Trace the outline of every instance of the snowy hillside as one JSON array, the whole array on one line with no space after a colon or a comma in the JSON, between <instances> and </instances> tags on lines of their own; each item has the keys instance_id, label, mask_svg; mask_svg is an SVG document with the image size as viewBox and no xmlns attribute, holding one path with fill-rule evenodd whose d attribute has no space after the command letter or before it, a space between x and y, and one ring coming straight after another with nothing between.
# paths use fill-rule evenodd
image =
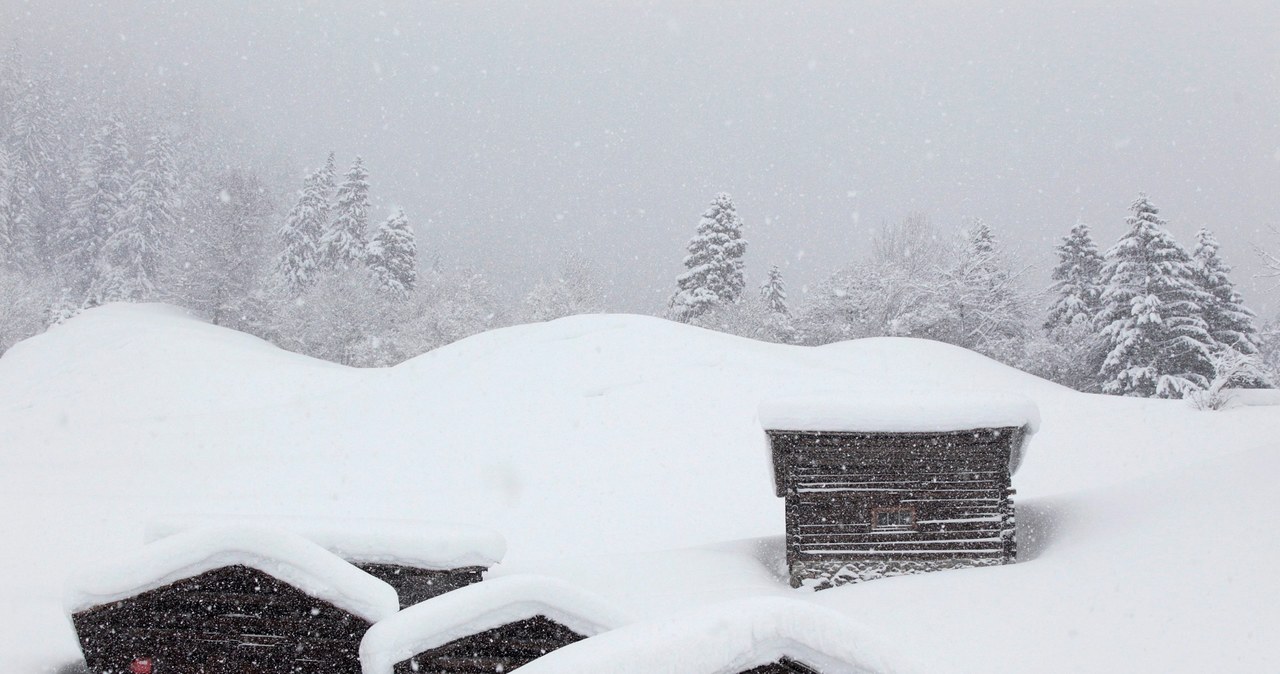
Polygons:
<instances>
[{"instance_id":1,"label":"snowy hillside","mask_svg":"<svg viewBox=\"0 0 1280 674\"><path fill-rule=\"evenodd\" d=\"M510 546L499 573L534 572L573 579L642 619L723 599L770 595L798 597L840 610L934 671L1260 671L1272 668L1264 641L1280 624L1280 582L1269 568L1280 538L1253 520L1280 504L1269 478L1279 467L1280 408L1269 405L1199 413L1183 403L1081 395L950 345L906 339L872 339L815 348L763 344L638 315L585 316L485 333L385 370L353 370L291 354L248 336L207 325L160 305L107 305L17 345L0 359L0 514L6 545L0 560L0 671L51 672L79 656L61 607L63 581L72 569L140 544L145 522L160 517L209 514L408 518L470 522L502 531ZM847 390L967 394L987 389L1022 395L1038 403L1043 423L1015 480L1024 564L885 580L813 594L792 590L777 578L783 522L781 500L774 498L757 405L766 396Z\"/></svg>"}]
</instances>

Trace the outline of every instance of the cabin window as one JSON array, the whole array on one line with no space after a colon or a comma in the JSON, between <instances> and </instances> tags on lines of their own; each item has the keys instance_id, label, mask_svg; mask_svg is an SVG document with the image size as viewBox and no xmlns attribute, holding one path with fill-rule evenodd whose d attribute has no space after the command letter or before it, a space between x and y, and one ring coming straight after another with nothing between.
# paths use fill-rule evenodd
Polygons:
<instances>
[{"instance_id":1,"label":"cabin window","mask_svg":"<svg viewBox=\"0 0 1280 674\"><path fill-rule=\"evenodd\" d=\"M915 515L914 508L908 507L894 507L892 508L876 508L872 510L872 526L874 530L902 531L915 529Z\"/></svg>"}]
</instances>

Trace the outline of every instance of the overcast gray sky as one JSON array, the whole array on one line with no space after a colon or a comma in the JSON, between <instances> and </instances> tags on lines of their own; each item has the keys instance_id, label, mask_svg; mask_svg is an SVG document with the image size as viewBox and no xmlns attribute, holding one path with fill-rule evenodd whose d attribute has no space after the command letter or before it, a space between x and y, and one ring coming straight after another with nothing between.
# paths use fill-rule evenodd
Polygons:
<instances>
[{"instance_id":1,"label":"overcast gray sky","mask_svg":"<svg viewBox=\"0 0 1280 674\"><path fill-rule=\"evenodd\" d=\"M1079 218L1093 225L1104 248L1120 234L1127 207L1139 190L1147 191L1186 246L1199 225L1215 229L1249 299L1268 316L1280 309L1275 282L1250 278L1259 269L1250 246L1267 241L1266 226L1280 224L1280 3L944 3L656 2L652 3L112 2L0 0L5 37L71 66L101 67L133 82L196 84L209 106L295 170L299 178L332 148L343 162L363 154L380 208L401 205L419 228L421 246L453 262L503 268L500 279L514 289L531 282L569 249L595 255L617 286L619 309L655 310L665 303L699 213L717 190L732 193L746 223L752 284L776 261L798 291L861 255L874 228L918 210L948 228L976 215L987 220L1042 282L1053 262L1051 246Z\"/></svg>"}]
</instances>

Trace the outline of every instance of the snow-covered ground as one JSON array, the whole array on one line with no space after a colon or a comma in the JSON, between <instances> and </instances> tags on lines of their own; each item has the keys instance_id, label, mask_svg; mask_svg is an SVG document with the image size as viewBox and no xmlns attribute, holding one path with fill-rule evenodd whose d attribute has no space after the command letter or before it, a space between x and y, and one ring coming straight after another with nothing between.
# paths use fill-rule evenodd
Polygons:
<instances>
[{"instance_id":1,"label":"snow-covered ground","mask_svg":"<svg viewBox=\"0 0 1280 674\"><path fill-rule=\"evenodd\" d=\"M870 642L890 644L930 672L1271 671L1278 666L1269 639L1280 625L1280 576L1272 570L1280 539L1268 524L1280 501L1280 407L1261 405L1201 413L1181 403L1081 395L952 346L909 339L868 339L812 349L766 344L636 316L589 316L493 331L384 370L353 370L284 352L254 338L208 325L158 305L108 305L20 344L0 358L0 671L30 674L55 670L79 658L74 636L62 611L63 584L73 570L140 546L146 521L202 514L403 518L478 524L505 534L509 551L494 575L531 572L571 580L642 621L720 601L765 596L793 597L844 612ZM790 589L780 578L782 502L773 496L768 455L756 415L762 398L838 390L1018 394L1038 404L1042 424L1016 477L1021 564L889 579L815 593Z\"/></svg>"}]
</instances>

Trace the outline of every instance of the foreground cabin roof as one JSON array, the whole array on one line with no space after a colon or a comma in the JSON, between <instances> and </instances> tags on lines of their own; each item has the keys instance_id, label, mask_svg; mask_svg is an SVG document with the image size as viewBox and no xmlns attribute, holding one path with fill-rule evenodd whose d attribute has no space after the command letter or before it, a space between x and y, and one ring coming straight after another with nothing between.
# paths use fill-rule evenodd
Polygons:
<instances>
[{"instance_id":1,"label":"foreground cabin roof","mask_svg":"<svg viewBox=\"0 0 1280 674\"><path fill-rule=\"evenodd\" d=\"M695 672L699 674L740 674L746 672L820 672L824 674L864 674L875 672L909 673L916 670L904 668L901 654L871 635L872 631L827 608L800 601L780 598L756 598L716 604L681 614L629 625L561 648L521 668L522 674L548 674L568 672L609 672L613 674L651 674L655 672Z\"/></svg>"},{"instance_id":2,"label":"foreground cabin roof","mask_svg":"<svg viewBox=\"0 0 1280 674\"><path fill-rule=\"evenodd\" d=\"M506 542L502 535L486 528L450 523L379 519L314 519L290 517L261 517L206 515L164 518L149 522L144 533L149 542L199 527L260 525L296 533L350 562L361 564L390 564L437 570L492 566L502 560L506 550Z\"/></svg>"},{"instance_id":3,"label":"foreground cabin roof","mask_svg":"<svg viewBox=\"0 0 1280 674\"><path fill-rule=\"evenodd\" d=\"M239 566L258 570L299 590L372 623L394 614L400 609L397 594L390 585L359 569L315 543L290 532L265 528L241 527L211 527L184 532L153 542L131 552L86 568L72 577L68 584L64 607L71 614L119 601L221 568Z\"/></svg>"},{"instance_id":4,"label":"foreground cabin roof","mask_svg":"<svg viewBox=\"0 0 1280 674\"><path fill-rule=\"evenodd\" d=\"M410 607L373 626L364 637L360 647L360 656L365 674L391 674L397 664L459 639L521 621L538 618L545 618L584 637L591 637L615 628L624 623L623 617L599 597L559 579L533 575L510 575L496 578L455 590Z\"/></svg>"}]
</instances>

